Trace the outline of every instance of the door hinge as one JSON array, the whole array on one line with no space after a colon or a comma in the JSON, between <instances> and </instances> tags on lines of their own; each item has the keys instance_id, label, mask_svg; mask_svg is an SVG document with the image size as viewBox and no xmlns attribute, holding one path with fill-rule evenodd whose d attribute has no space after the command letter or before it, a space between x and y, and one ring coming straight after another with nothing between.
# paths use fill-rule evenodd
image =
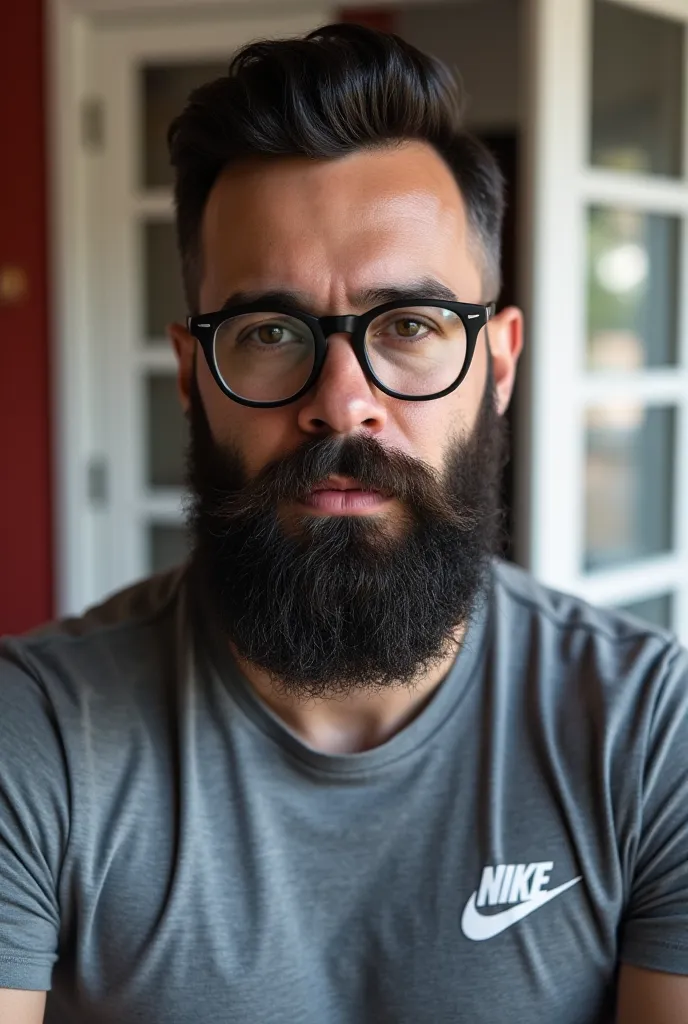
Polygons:
<instances>
[{"instance_id":1,"label":"door hinge","mask_svg":"<svg viewBox=\"0 0 688 1024\"><path fill-rule=\"evenodd\" d=\"M84 148L91 151L98 152L103 149L105 141L105 119L104 104L101 98L95 97L89 97L82 100L81 115L81 135Z\"/></svg>"},{"instance_id":2,"label":"door hinge","mask_svg":"<svg viewBox=\"0 0 688 1024\"><path fill-rule=\"evenodd\" d=\"M106 506L108 502L108 467L106 459L102 456L92 457L87 468L87 493L89 501L93 506L102 507Z\"/></svg>"}]
</instances>

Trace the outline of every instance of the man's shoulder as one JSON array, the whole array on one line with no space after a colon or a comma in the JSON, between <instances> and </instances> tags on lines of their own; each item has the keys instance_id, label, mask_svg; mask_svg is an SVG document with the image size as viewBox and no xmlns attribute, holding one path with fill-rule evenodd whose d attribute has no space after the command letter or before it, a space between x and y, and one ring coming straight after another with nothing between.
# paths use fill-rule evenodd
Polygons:
<instances>
[{"instance_id":1,"label":"man's shoulder","mask_svg":"<svg viewBox=\"0 0 688 1024\"><path fill-rule=\"evenodd\" d=\"M497 559L494 564L494 603L506 613L524 621L537 619L558 634L577 632L590 635L600 642L615 645L644 640L662 645L671 644L676 645L676 638L669 630L656 626L620 609L592 604L580 596L548 586L517 565Z\"/></svg>"},{"instance_id":2,"label":"man's shoulder","mask_svg":"<svg viewBox=\"0 0 688 1024\"><path fill-rule=\"evenodd\" d=\"M498 646L507 649L512 664L521 663L528 675L546 670L549 686L557 679L570 683L572 674L583 678L586 685L601 684L607 690L623 691L625 698L634 690L643 690L652 678L659 683L669 674L688 676L688 653L670 631L648 623L619 609L594 605L580 597L545 585L517 566L498 560L494 568L493 609L494 636Z\"/></svg>"},{"instance_id":3,"label":"man's shoulder","mask_svg":"<svg viewBox=\"0 0 688 1024\"><path fill-rule=\"evenodd\" d=\"M628 809L639 796L648 763L656 763L663 738L674 736L677 744L688 750L688 652L673 634L616 609L596 606L576 596L544 585L517 567L499 563L495 566L491 619L490 655L487 670L487 686L506 721L528 720L528 728L517 733L520 737L538 736L539 756L547 757L550 769L559 780L576 778L584 788L586 776L579 776L582 766L595 764L616 801L622 793ZM669 764L663 770L673 777Z\"/></svg>"},{"instance_id":4,"label":"man's shoulder","mask_svg":"<svg viewBox=\"0 0 688 1024\"><path fill-rule=\"evenodd\" d=\"M58 637L87 637L102 630L136 628L149 623L162 615L171 608L178 596L186 573L186 566L181 566L172 570L146 578L108 596L97 604L89 608L81 616L71 616L49 623L34 630L19 639L23 642L30 643Z\"/></svg>"},{"instance_id":5,"label":"man's shoulder","mask_svg":"<svg viewBox=\"0 0 688 1024\"><path fill-rule=\"evenodd\" d=\"M10 673L10 667L21 670L44 684L57 679L64 685L71 679L82 680L91 688L101 682L109 686L148 673L169 649L171 639L177 627L186 569L180 568L151 577L111 595L79 616L72 616L49 623L21 636L3 638L0 642L0 685Z\"/></svg>"}]
</instances>

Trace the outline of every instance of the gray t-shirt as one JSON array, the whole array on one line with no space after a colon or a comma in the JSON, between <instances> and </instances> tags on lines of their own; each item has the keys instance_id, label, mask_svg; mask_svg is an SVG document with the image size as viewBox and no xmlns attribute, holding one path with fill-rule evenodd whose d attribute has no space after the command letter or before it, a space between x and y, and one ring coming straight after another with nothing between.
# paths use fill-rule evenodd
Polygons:
<instances>
[{"instance_id":1,"label":"gray t-shirt","mask_svg":"<svg viewBox=\"0 0 688 1024\"><path fill-rule=\"evenodd\" d=\"M500 1024L594 1024L612 1019L616 968L619 962L688 975L688 656L669 635L548 590L514 567L496 563L486 599L477 611L455 664L427 707L408 727L377 749L353 755L327 755L308 747L262 704L238 671L217 631L203 625L185 570L151 579L85 615L4 645L0 659L0 987L49 989L47 1022L59 1024Z\"/></svg>"}]
</instances>

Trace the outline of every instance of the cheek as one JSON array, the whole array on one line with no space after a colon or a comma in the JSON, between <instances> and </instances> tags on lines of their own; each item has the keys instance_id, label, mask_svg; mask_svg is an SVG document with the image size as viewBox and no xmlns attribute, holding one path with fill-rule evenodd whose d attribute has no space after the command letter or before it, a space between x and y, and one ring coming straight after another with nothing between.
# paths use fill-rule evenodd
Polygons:
<instances>
[{"instance_id":1,"label":"cheek","mask_svg":"<svg viewBox=\"0 0 688 1024\"><path fill-rule=\"evenodd\" d=\"M448 445L458 439L471 433L477 418L482 398L480 387L467 379L456 391L442 399L425 403L403 403L403 407L397 411L396 422L402 436L404 450L414 457L419 458L440 472L444 469L445 455Z\"/></svg>"},{"instance_id":2,"label":"cheek","mask_svg":"<svg viewBox=\"0 0 688 1024\"><path fill-rule=\"evenodd\" d=\"M236 403L222 393L206 368L199 368L199 387L213 436L221 445L230 445L241 453L247 473L251 477L255 476L267 463L293 449L298 443L294 408L289 406L276 409L255 409Z\"/></svg>"},{"instance_id":3,"label":"cheek","mask_svg":"<svg viewBox=\"0 0 688 1024\"><path fill-rule=\"evenodd\" d=\"M401 449L413 458L420 459L435 470L441 471L443 466L443 454L449 436L456 430L457 420L456 404L449 395L446 399L425 403L403 403L403 407L398 409L394 418L397 436L381 437L382 442Z\"/></svg>"}]
</instances>

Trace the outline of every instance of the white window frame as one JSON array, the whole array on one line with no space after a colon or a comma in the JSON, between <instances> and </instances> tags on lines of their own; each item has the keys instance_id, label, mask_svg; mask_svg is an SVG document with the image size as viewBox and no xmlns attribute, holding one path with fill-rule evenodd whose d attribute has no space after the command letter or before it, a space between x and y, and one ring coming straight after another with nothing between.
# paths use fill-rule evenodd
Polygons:
<instances>
[{"instance_id":1,"label":"white window frame","mask_svg":"<svg viewBox=\"0 0 688 1024\"><path fill-rule=\"evenodd\" d=\"M685 179L623 174L588 166L592 0L529 0L526 66L530 69L525 179L527 187L523 223L531 225L529 257L524 260L528 350L525 357L527 383L523 401L533 410L516 476L521 486L517 508L520 558L538 578L555 588L576 593L598 604L623 604L672 593L674 601L674 628L683 642L688 642L688 195ZM640 371L634 374L589 374L585 367L585 214L590 204L635 206L649 213L670 213L682 218L679 351L677 368ZM675 458L675 547L672 553L593 573L583 572L584 519L585 411L588 404L616 397L660 405L674 404L678 412ZM681 19L688 33L688 0L612 0L624 6ZM684 117L688 117L688 77L686 73ZM688 167L688 149L684 155L684 176Z\"/></svg>"},{"instance_id":2,"label":"white window frame","mask_svg":"<svg viewBox=\"0 0 688 1024\"><path fill-rule=\"evenodd\" d=\"M108 150L103 156L83 145L81 120L85 104L92 100L93 52L99 26L139 23L143 39L146 24L159 23L159 38L164 42L165 26L172 26L192 10L194 4L148 0L128 4L117 0L49 0L47 7L48 68L46 93L50 177L51 251L53 374L54 541L57 615L74 614L101 597L108 574L112 529L130 527L132 497L115 488L109 501L92 501L87 490L91 472L102 462L104 437L116 430L123 432L119 458L126 458L128 434L135 430L135 401L130 389L124 387L119 422L107 421L98 405L94 384L100 370L93 342L99 318L108 316L107 297L89 255L93 250L93 229L107 231L107 225L94 205L92 179L98 175L98 161L126 159L126 155ZM246 35L246 23L264 26L267 15L278 33L297 33L327 19L332 8L326 2L294 2L275 15L275 7L235 0L210 1L195 17L188 29L189 48L193 50L195 32L207 35L208 20L226 28L230 20L241 22L238 33ZM171 353L150 352L141 357L170 367ZM228 44L217 45L217 55L228 56ZM155 211L156 199L148 197L141 202ZM158 205L169 213L169 200L166 196ZM124 329L121 336L130 344L134 336ZM169 507L164 495L150 498ZM113 108L106 116L115 118L122 112ZM108 466L108 474L117 473L117 466ZM212 58L212 45L204 50Z\"/></svg>"}]
</instances>

